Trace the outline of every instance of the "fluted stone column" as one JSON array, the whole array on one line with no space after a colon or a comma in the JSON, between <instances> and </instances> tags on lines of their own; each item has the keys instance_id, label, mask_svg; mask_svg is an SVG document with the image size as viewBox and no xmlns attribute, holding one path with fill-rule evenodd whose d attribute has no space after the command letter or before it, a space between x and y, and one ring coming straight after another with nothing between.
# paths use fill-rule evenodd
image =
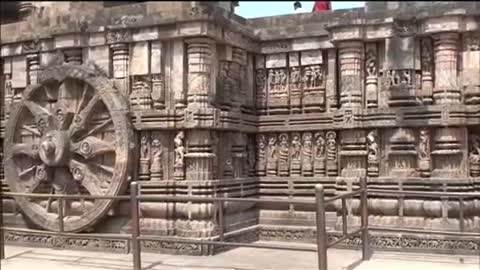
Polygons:
<instances>
[{"instance_id":1,"label":"fluted stone column","mask_svg":"<svg viewBox=\"0 0 480 270\"><path fill-rule=\"evenodd\" d=\"M362 103L362 83L363 47L363 42L359 41L345 41L338 44L338 57L340 72L340 101L341 107L361 107Z\"/></svg>"},{"instance_id":2,"label":"fluted stone column","mask_svg":"<svg viewBox=\"0 0 480 270\"><path fill-rule=\"evenodd\" d=\"M433 94L434 104L443 104L460 103L461 95L457 81L457 68L458 46L458 40L459 36L458 33L441 33L433 36L434 40L434 51L435 73L435 84Z\"/></svg>"},{"instance_id":3,"label":"fluted stone column","mask_svg":"<svg viewBox=\"0 0 480 270\"><path fill-rule=\"evenodd\" d=\"M38 83L38 74L40 70L40 60L39 55L38 53L35 53L27 55L27 60L28 80L28 84L33 85Z\"/></svg>"},{"instance_id":4,"label":"fluted stone column","mask_svg":"<svg viewBox=\"0 0 480 270\"><path fill-rule=\"evenodd\" d=\"M213 40L208 38L195 38L186 40L187 46L188 71L187 80L187 108L201 108L208 107L210 96L214 91L214 78L213 65L215 57L215 44Z\"/></svg>"},{"instance_id":5,"label":"fluted stone column","mask_svg":"<svg viewBox=\"0 0 480 270\"><path fill-rule=\"evenodd\" d=\"M187 154L185 155L186 163L186 180L196 180L194 181L211 180L213 177L213 160L215 156L213 152L212 145L212 140L211 135L209 130L191 130L187 132Z\"/></svg>"}]
</instances>

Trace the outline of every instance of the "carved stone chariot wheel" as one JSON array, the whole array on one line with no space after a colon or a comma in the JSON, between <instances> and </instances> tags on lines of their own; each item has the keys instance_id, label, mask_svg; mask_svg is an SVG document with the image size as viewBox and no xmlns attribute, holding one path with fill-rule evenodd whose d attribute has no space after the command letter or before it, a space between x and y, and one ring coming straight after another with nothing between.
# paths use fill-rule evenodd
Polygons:
<instances>
[{"instance_id":1,"label":"carved stone chariot wheel","mask_svg":"<svg viewBox=\"0 0 480 270\"><path fill-rule=\"evenodd\" d=\"M100 195L117 195L125 190L129 167L129 152L132 141L132 131L128 117L128 102L113 86L110 81L99 72L94 65L84 66L65 64L46 68L40 75L40 83L27 88L21 101L15 107L8 122L5 143L5 168L8 185L12 192L55 194ZM63 208L64 230L74 232L83 230L93 225L111 209L114 200L84 199L69 199L62 202L63 207L59 207L59 199L15 198L23 212L37 225L49 230L59 230L59 209Z\"/></svg>"}]
</instances>

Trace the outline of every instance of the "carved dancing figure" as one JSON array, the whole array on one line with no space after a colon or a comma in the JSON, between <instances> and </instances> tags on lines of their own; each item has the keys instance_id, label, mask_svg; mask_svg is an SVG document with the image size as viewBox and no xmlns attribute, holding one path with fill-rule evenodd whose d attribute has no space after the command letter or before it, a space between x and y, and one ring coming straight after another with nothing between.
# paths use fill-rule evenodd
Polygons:
<instances>
[{"instance_id":1,"label":"carved dancing figure","mask_svg":"<svg viewBox=\"0 0 480 270\"><path fill-rule=\"evenodd\" d=\"M303 82L305 86L303 87L307 88L311 88L311 84L312 72L311 68L308 66L304 68Z\"/></svg>"},{"instance_id":2,"label":"carved dancing figure","mask_svg":"<svg viewBox=\"0 0 480 270\"><path fill-rule=\"evenodd\" d=\"M184 132L182 131L180 131L174 139L175 149L175 167L183 167L184 165L185 148L183 144L184 136Z\"/></svg>"},{"instance_id":3,"label":"carved dancing figure","mask_svg":"<svg viewBox=\"0 0 480 270\"><path fill-rule=\"evenodd\" d=\"M288 77L284 69L280 69L279 74L280 91L284 91L282 90L286 89L287 85L287 81Z\"/></svg>"},{"instance_id":4,"label":"carved dancing figure","mask_svg":"<svg viewBox=\"0 0 480 270\"><path fill-rule=\"evenodd\" d=\"M422 129L420 132L419 144L418 155L419 160L430 160L430 141L428 132L426 129Z\"/></svg>"},{"instance_id":5,"label":"carved dancing figure","mask_svg":"<svg viewBox=\"0 0 480 270\"><path fill-rule=\"evenodd\" d=\"M269 69L268 78L268 90L270 91L274 91L276 83L276 77L274 72L275 71L271 69L270 71Z\"/></svg>"},{"instance_id":6,"label":"carved dancing figure","mask_svg":"<svg viewBox=\"0 0 480 270\"><path fill-rule=\"evenodd\" d=\"M470 161L476 163L480 162L480 136L476 135L471 135L470 138L470 152L469 157Z\"/></svg>"},{"instance_id":7,"label":"carved dancing figure","mask_svg":"<svg viewBox=\"0 0 480 270\"><path fill-rule=\"evenodd\" d=\"M269 139L268 146L268 159L275 160L277 159L277 151L276 142L276 138L275 136L271 136Z\"/></svg>"},{"instance_id":8,"label":"carved dancing figure","mask_svg":"<svg viewBox=\"0 0 480 270\"><path fill-rule=\"evenodd\" d=\"M313 73L311 79L311 83L310 87L314 88L319 87L321 86L321 82L323 78L323 73L321 67L322 66L317 65L313 67Z\"/></svg>"},{"instance_id":9,"label":"carved dancing figure","mask_svg":"<svg viewBox=\"0 0 480 270\"><path fill-rule=\"evenodd\" d=\"M256 85L258 90L264 90L265 78L265 74L264 70L257 70L256 77Z\"/></svg>"},{"instance_id":10,"label":"carved dancing figure","mask_svg":"<svg viewBox=\"0 0 480 270\"><path fill-rule=\"evenodd\" d=\"M367 52L367 64L366 66L367 76L371 77L375 77L377 76L376 63L376 57L375 53L371 50Z\"/></svg>"},{"instance_id":11,"label":"carved dancing figure","mask_svg":"<svg viewBox=\"0 0 480 270\"><path fill-rule=\"evenodd\" d=\"M152 145L152 160L150 170L151 176L151 180L161 180L162 176L162 171L163 173L162 167L163 147L159 139L155 138L152 142L151 147Z\"/></svg>"},{"instance_id":12,"label":"carved dancing figure","mask_svg":"<svg viewBox=\"0 0 480 270\"><path fill-rule=\"evenodd\" d=\"M290 82L292 86L292 88L296 88L297 89L301 87L299 86L300 80L300 72L298 67L293 67L291 68L290 77Z\"/></svg>"},{"instance_id":13,"label":"carved dancing figure","mask_svg":"<svg viewBox=\"0 0 480 270\"><path fill-rule=\"evenodd\" d=\"M304 162L311 162L313 155L312 147L313 149L312 140L312 134L310 133L305 133L303 136L303 152L302 150L303 158Z\"/></svg>"},{"instance_id":14,"label":"carved dancing figure","mask_svg":"<svg viewBox=\"0 0 480 270\"><path fill-rule=\"evenodd\" d=\"M261 134L257 136L257 162L260 163L265 161L266 155L266 149L265 136L262 134Z\"/></svg>"}]
</instances>

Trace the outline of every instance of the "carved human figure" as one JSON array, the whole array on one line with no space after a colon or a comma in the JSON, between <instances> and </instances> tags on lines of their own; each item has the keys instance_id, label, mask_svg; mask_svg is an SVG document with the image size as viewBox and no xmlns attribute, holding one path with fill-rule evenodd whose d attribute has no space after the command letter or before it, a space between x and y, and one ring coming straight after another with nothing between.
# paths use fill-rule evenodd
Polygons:
<instances>
[{"instance_id":1,"label":"carved human figure","mask_svg":"<svg viewBox=\"0 0 480 270\"><path fill-rule=\"evenodd\" d=\"M370 77L376 77L377 75L376 60L376 56L373 50L369 50L367 53L367 59L366 66L367 76Z\"/></svg>"},{"instance_id":2,"label":"carved human figure","mask_svg":"<svg viewBox=\"0 0 480 270\"><path fill-rule=\"evenodd\" d=\"M479 163L480 161L480 136L473 134L471 135L470 136L470 149L469 158L470 162L477 163Z\"/></svg>"},{"instance_id":3,"label":"carved human figure","mask_svg":"<svg viewBox=\"0 0 480 270\"><path fill-rule=\"evenodd\" d=\"M292 67L290 73L290 81L292 88L298 89L299 87L300 89L300 71L298 67Z\"/></svg>"},{"instance_id":4,"label":"carved human figure","mask_svg":"<svg viewBox=\"0 0 480 270\"><path fill-rule=\"evenodd\" d=\"M261 134L258 134L256 140L257 145L256 160L256 169L257 175L261 176L265 175L266 171L265 172L266 166L267 150L266 139L265 135Z\"/></svg>"},{"instance_id":5,"label":"carved human figure","mask_svg":"<svg viewBox=\"0 0 480 270\"><path fill-rule=\"evenodd\" d=\"M149 153L148 140L147 136L143 135L141 139L141 144L140 149L141 157L139 158L144 159L149 159Z\"/></svg>"},{"instance_id":6,"label":"carved human figure","mask_svg":"<svg viewBox=\"0 0 480 270\"><path fill-rule=\"evenodd\" d=\"M337 154L336 137L336 133L333 131L328 131L326 135L327 139L326 148L327 156L327 160L334 161L337 159Z\"/></svg>"},{"instance_id":7,"label":"carved human figure","mask_svg":"<svg viewBox=\"0 0 480 270\"><path fill-rule=\"evenodd\" d=\"M268 144L268 159L273 161L276 160L277 160L277 153L276 138L273 134L272 136L270 136Z\"/></svg>"},{"instance_id":8,"label":"carved human figure","mask_svg":"<svg viewBox=\"0 0 480 270\"><path fill-rule=\"evenodd\" d=\"M268 73L268 87L269 91L273 91L275 90L276 82L276 75L274 71L275 70L270 69Z\"/></svg>"},{"instance_id":9,"label":"carved human figure","mask_svg":"<svg viewBox=\"0 0 480 270\"><path fill-rule=\"evenodd\" d=\"M264 70L257 70L256 73L256 84L257 90L264 90L265 82L265 74Z\"/></svg>"},{"instance_id":10,"label":"carved human figure","mask_svg":"<svg viewBox=\"0 0 480 270\"><path fill-rule=\"evenodd\" d=\"M161 180L163 171L162 167L163 147L159 139L155 138L153 140L151 145L152 149L152 158L150 170L151 176L151 180L155 181L156 180Z\"/></svg>"},{"instance_id":11,"label":"carved human figure","mask_svg":"<svg viewBox=\"0 0 480 270\"><path fill-rule=\"evenodd\" d=\"M175 149L175 167L177 167L179 168L184 166L184 163L185 149L183 141L184 139L184 132L182 131L180 131L176 136L174 139Z\"/></svg>"},{"instance_id":12,"label":"carved human figure","mask_svg":"<svg viewBox=\"0 0 480 270\"><path fill-rule=\"evenodd\" d=\"M303 162L305 163L309 163L312 161L313 155L313 154L312 134L308 132L303 134L303 149L302 153L303 157Z\"/></svg>"},{"instance_id":13,"label":"carved human figure","mask_svg":"<svg viewBox=\"0 0 480 270\"><path fill-rule=\"evenodd\" d=\"M428 131L427 129L424 129L420 130L419 142L418 157L419 160L430 160L430 140L429 136Z\"/></svg>"},{"instance_id":14,"label":"carved human figure","mask_svg":"<svg viewBox=\"0 0 480 270\"><path fill-rule=\"evenodd\" d=\"M288 135L283 133L279 135L280 143L279 141L278 160L284 163L287 163L288 161L289 152Z\"/></svg>"},{"instance_id":15,"label":"carved human figure","mask_svg":"<svg viewBox=\"0 0 480 270\"><path fill-rule=\"evenodd\" d=\"M367 138L368 152L367 157L369 162L378 162L379 156L379 149L377 132L374 130L373 130L368 133Z\"/></svg>"},{"instance_id":16,"label":"carved human figure","mask_svg":"<svg viewBox=\"0 0 480 270\"><path fill-rule=\"evenodd\" d=\"M323 74L321 66L317 65L313 66L313 71L311 79L311 83L310 87L313 88L319 87L321 86L321 82L323 78Z\"/></svg>"},{"instance_id":17,"label":"carved human figure","mask_svg":"<svg viewBox=\"0 0 480 270\"><path fill-rule=\"evenodd\" d=\"M314 136L316 137L315 154L315 158L318 159L324 159L325 157L325 144L326 142L322 134L318 133Z\"/></svg>"},{"instance_id":18,"label":"carved human figure","mask_svg":"<svg viewBox=\"0 0 480 270\"><path fill-rule=\"evenodd\" d=\"M287 84L287 80L288 78L286 73L284 69L280 69L279 72L279 90L282 91L285 89L286 89Z\"/></svg>"},{"instance_id":19,"label":"carved human figure","mask_svg":"<svg viewBox=\"0 0 480 270\"><path fill-rule=\"evenodd\" d=\"M300 136L298 133L294 133L292 139L291 146L292 144L292 152L291 154L292 160L300 160L301 146Z\"/></svg>"},{"instance_id":20,"label":"carved human figure","mask_svg":"<svg viewBox=\"0 0 480 270\"><path fill-rule=\"evenodd\" d=\"M312 84L311 82L312 80L312 76L313 74L311 68L308 66L304 68L303 76L302 81L303 79L304 87L307 88L311 88Z\"/></svg>"}]
</instances>

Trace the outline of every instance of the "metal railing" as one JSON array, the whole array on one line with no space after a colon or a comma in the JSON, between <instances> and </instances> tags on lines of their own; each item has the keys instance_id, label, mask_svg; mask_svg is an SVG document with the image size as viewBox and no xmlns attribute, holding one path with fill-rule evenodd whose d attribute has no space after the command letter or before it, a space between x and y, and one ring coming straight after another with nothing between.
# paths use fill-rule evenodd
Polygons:
<instances>
[{"instance_id":1,"label":"metal railing","mask_svg":"<svg viewBox=\"0 0 480 270\"><path fill-rule=\"evenodd\" d=\"M131 251L133 258L133 270L141 270L141 241L156 241L176 243L241 247L317 252L319 270L327 270L328 265L327 256L327 250L352 237L360 235L362 244L362 260L369 260L370 254L369 231L383 231L405 233L434 234L480 237L480 233L465 233L464 206L464 200L468 198L480 198L480 193L455 193L382 190L371 190L366 188L366 178L360 178L360 189L342 194L326 199L323 186L318 184L315 188L315 200L270 199L258 198L199 197L187 196L140 195L137 182L132 182L130 188L130 195L114 196L39 194L4 192L2 196L35 198L58 199L59 231L48 231L6 227L2 226L0 230L0 260L5 258L5 247L3 233L5 231L59 236L75 238L88 237L94 237L100 239L116 239L127 240L131 242ZM265 203L292 204L297 205L316 205L316 226L317 232L316 247L308 247L255 243L225 242L224 202ZM443 199L454 198L459 199L459 206L460 232L406 229L369 226L368 221L368 210L367 199L369 194L408 197L439 197ZM217 208L219 231L218 240L206 240L180 239L172 237L141 235L140 228L139 202L145 200L167 202L210 202L215 204ZM130 200L131 210L131 234L80 233L72 233L64 232L64 225L63 221L65 204L65 199L97 199L120 200ZM329 244L326 229L326 205L341 199L342 236ZM361 223L360 228L348 233L347 214L347 199L360 198L360 209Z\"/></svg>"}]
</instances>

